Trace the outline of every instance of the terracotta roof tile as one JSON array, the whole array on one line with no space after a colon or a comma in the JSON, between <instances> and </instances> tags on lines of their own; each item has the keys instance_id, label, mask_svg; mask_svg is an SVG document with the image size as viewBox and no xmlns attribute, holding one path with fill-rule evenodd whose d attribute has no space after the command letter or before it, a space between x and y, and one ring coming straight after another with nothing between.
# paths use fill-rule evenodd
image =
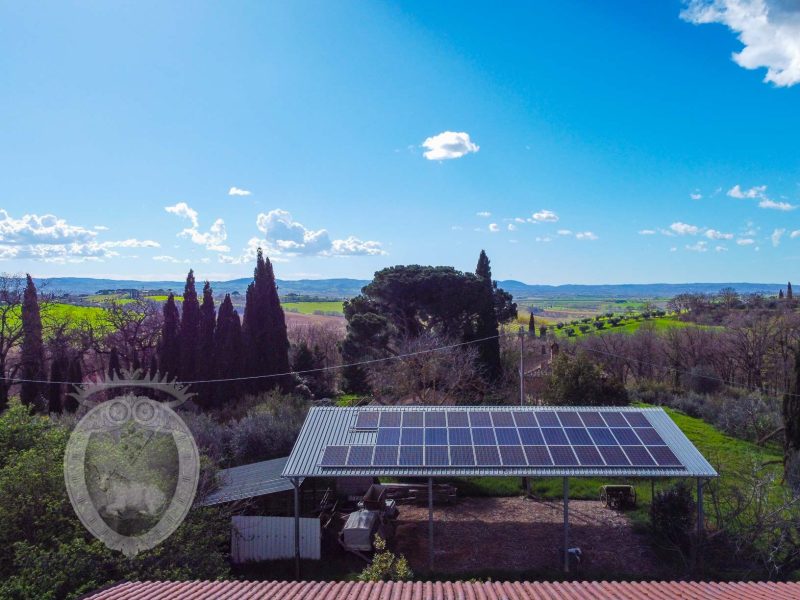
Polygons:
<instances>
[{"instance_id":1,"label":"terracotta roof tile","mask_svg":"<svg viewBox=\"0 0 800 600\"><path fill-rule=\"evenodd\" d=\"M800 599L800 583L760 582L486 582L357 582L192 581L188 582L125 582L85 596L84 600L591 600L607 598L617 600L669 600L696 599L731 600L735 599L758 600L779 600Z\"/></svg>"}]
</instances>

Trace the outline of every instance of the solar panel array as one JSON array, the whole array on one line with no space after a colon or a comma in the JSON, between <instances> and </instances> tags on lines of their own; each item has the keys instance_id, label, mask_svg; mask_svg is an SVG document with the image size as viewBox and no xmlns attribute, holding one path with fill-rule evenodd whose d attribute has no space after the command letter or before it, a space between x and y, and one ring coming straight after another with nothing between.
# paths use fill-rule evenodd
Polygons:
<instances>
[{"instance_id":1,"label":"solar panel array","mask_svg":"<svg viewBox=\"0 0 800 600\"><path fill-rule=\"evenodd\" d=\"M490 467L618 467L683 468L682 464L642 412L614 411L574 411L566 410L520 411L475 410L465 411L377 411L363 410L358 413L354 430L376 431L375 444L326 446L319 463L321 467L383 468L400 467L444 467L473 468Z\"/></svg>"}]
</instances>

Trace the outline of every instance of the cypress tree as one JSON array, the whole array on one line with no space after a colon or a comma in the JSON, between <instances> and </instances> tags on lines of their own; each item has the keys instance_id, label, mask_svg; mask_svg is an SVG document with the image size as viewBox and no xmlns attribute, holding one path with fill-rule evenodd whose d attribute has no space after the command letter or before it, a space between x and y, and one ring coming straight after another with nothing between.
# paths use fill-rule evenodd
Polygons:
<instances>
[{"instance_id":1,"label":"cypress tree","mask_svg":"<svg viewBox=\"0 0 800 600\"><path fill-rule=\"evenodd\" d=\"M539 333L541 338L545 338L547 335L547 326L545 325L541 325L539 328Z\"/></svg>"},{"instance_id":2,"label":"cypress tree","mask_svg":"<svg viewBox=\"0 0 800 600\"><path fill-rule=\"evenodd\" d=\"M241 376L243 363L242 332L240 318L232 303L230 294L226 294L218 312L217 321L213 339L215 363L214 378L223 379L229 379ZM214 387L214 406L219 407L228 404L237 397L240 392L239 382L231 381L226 382L218 382Z\"/></svg>"},{"instance_id":3,"label":"cypress tree","mask_svg":"<svg viewBox=\"0 0 800 600\"><path fill-rule=\"evenodd\" d=\"M780 300L784 299L784 293L782 289L779 290L778 299Z\"/></svg>"},{"instance_id":4,"label":"cypress tree","mask_svg":"<svg viewBox=\"0 0 800 600\"><path fill-rule=\"evenodd\" d=\"M792 300L793 299L793 295L792 286L791 282L788 282L787 287L786 299L788 300Z\"/></svg>"},{"instance_id":5,"label":"cypress tree","mask_svg":"<svg viewBox=\"0 0 800 600\"><path fill-rule=\"evenodd\" d=\"M279 298L272 265L268 258L264 258L261 248L257 252L257 259L253 281L247 288L243 330L246 346L248 371L248 375L264 375L289 372L289 345L285 317ZM285 389L289 387L290 377L268 378L253 380L252 391L262 391L279 385Z\"/></svg>"},{"instance_id":6,"label":"cypress tree","mask_svg":"<svg viewBox=\"0 0 800 600\"><path fill-rule=\"evenodd\" d=\"M213 293L210 283L206 280L203 290L203 299L200 309L197 379L214 379L214 335L216 316ZM196 391L199 395L198 400L203 406L209 406L214 395L213 384L201 384Z\"/></svg>"},{"instance_id":7,"label":"cypress tree","mask_svg":"<svg viewBox=\"0 0 800 600\"><path fill-rule=\"evenodd\" d=\"M495 310L494 287L491 276L490 262L484 250L480 254L476 270L476 274L481 280L483 288L475 331L475 339L481 339L499 335L499 326ZM492 338L478 343L478 361L482 368L485 377L490 381L495 381L500 376L501 372L499 337Z\"/></svg>"},{"instance_id":8,"label":"cypress tree","mask_svg":"<svg viewBox=\"0 0 800 600\"><path fill-rule=\"evenodd\" d=\"M156 353L152 353L150 357L148 372L148 376L151 378L155 378L159 375L158 366L158 362L157 358Z\"/></svg>"},{"instance_id":9,"label":"cypress tree","mask_svg":"<svg viewBox=\"0 0 800 600\"><path fill-rule=\"evenodd\" d=\"M170 379L174 378L178 376L180 356L179 321L179 315L173 293L170 293L163 309L164 320L163 321L161 338L158 353L158 360L161 374L167 374Z\"/></svg>"},{"instance_id":10,"label":"cypress tree","mask_svg":"<svg viewBox=\"0 0 800 600\"><path fill-rule=\"evenodd\" d=\"M198 353L199 349L198 345L200 333L200 308L197 295L193 270L190 270L187 276L184 291L179 335L180 343L180 362L178 370L178 375L182 381L190 381L198 379L197 374Z\"/></svg>"},{"instance_id":11,"label":"cypress tree","mask_svg":"<svg viewBox=\"0 0 800 600\"><path fill-rule=\"evenodd\" d=\"M536 329L534 315L532 311L529 316L528 331L528 332L533 334L535 337L536 331Z\"/></svg>"},{"instance_id":12,"label":"cypress tree","mask_svg":"<svg viewBox=\"0 0 800 600\"><path fill-rule=\"evenodd\" d=\"M43 384L29 380L41 381L45 379L44 354L42 336L42 324L36 288L30 275L28 273L26 287L24 291L21 312L22 328L23 332L21 352L21 377L24 381L21 385L20 395L22 403L34 410L42 411L45 407L42 397Z\"/></svg>"},{"instance_id":13,"label":"cypress tree","mask_svg":"<svg viewBox=\"0 0 800 600\"><path fill-rule=\"evenodd\" d=\"M121 378L121 366L118 352L116 347L112 347L109 358L108 369L107 373L108 375L108 379Z\"/></svg>"},{"instance_id":14,"label":"cypress tree","mask_svg":"<svg viewBox=\"0 0 800 600\"><path fill-rule=\"evenodd\" d=\"M48 386L48 413L62 413L62 384L65 374L62 369L63 363L61 358L54 358L51 363L50 378L50 383Z\"/></svg>"},{"instance_id":15,"label":"cypress tree","mask_svg":"<svg viewBox=\"0 0 800 600\"><path fill-rule=\"evenodd\" d=\"M784 478L796 489L800 483L798 469L800 469L800 349L796 349L795 354L794 381L785 394L783 400L782 413L784 428Z\"/></svg>"},{"instance_id":16,"label":"cypress tree","mask_svg":"<svg viewBox=\"0 0 800 600\"><path fill-rule=\"evenodd\" d=\"M78 402L70 394L76 391L73 385L82 383L83 377L80 357L75 356L69 363L67 379L72 385L68 386L68 391L63 404L65 412L72 413L76 412L79 406Z\"/></svg>"}]
</instances>

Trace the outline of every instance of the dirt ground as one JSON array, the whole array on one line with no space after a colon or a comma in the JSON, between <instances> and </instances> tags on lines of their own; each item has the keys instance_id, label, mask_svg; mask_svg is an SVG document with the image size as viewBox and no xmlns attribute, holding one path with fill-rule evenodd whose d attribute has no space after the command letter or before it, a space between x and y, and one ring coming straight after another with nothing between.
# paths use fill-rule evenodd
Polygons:
<instances>
[{"instance_id":1,"label":"dirt ground","mask_svg":"<svg viewBox=\"0 0 800 600\"><path fill-rule=\"evenodd\" d=\"M434 511L434 525L435 571L442 573L465 573L558 570L563 563L563 505L559 502L536 501L517 497L502 498L461 498L453 506L435 506ZM658 578L662 573L645 537L634 532L629 519L622 513L610 510L597 501L574 501L569 502L570 546L580 547L583 553L580 575L586 577L593 573L621 575L629 574L641 578ZM393 544L394 549L407 557L413 570L420 573L428 572L428 507L402 505Z\"/></svg>"}]
</instances>

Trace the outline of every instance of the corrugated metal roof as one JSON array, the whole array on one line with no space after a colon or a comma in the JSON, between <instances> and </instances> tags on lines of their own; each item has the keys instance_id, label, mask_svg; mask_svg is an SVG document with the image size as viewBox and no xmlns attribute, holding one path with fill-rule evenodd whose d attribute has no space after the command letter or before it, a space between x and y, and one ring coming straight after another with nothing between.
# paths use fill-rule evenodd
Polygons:
<instances>
[{"instance_id":1,"label":"corrugated metal roof","mask_svg":"<svg viewBox=\"0 0 800 600\"><path fill-rule=\"evenodd\" d=\"M207 600L223 598L231 600L384 600L591 600L597 599L658 600L692 599L705 600L787 600L800 598L800 583L770 582L534 582L330 582L221 581L195 581L191 582L125 582L87 596L85 600L165 600L180 599Z\"/></svg>"},{"instance_id":2,"label":"corrugated metal roof","mask_svg":"<svg viewBox=\"0 0 800 600\"><path fill-rule=\"evenodd\" d=\"M281 475L288 461L288 456L276 459L269 460L231 468L220 470L218 474L219 488L207 496L202 505L206 506L261 496L293 489L292 483Z\"/></svg>"},{"instance_id":3,"label":"corrugated metal roof","mask_svg":"<svg viewBox=\"0 0 800 600\"><path fill-rule=\"evenodd\" d=\"M662 408L599 407L575 407L463 406L430 407L408 406L379 407L371 406L361 408L339 407L313 407L309 412L283 472L284 477L361 476L410 476L431 477L476 476L588 477L592 476L677 477L717 477L717 473ZM550 411L555 410L605 412L637 412L645 414L652 425L686 468L662 467L590 467L586 466L572 467L452 467L319 467L319 462L325 448L330 445L372 445L376 443L376 430L354 430L358 413L362 411L509 411Z\"/></svg>"}]
</instances>

